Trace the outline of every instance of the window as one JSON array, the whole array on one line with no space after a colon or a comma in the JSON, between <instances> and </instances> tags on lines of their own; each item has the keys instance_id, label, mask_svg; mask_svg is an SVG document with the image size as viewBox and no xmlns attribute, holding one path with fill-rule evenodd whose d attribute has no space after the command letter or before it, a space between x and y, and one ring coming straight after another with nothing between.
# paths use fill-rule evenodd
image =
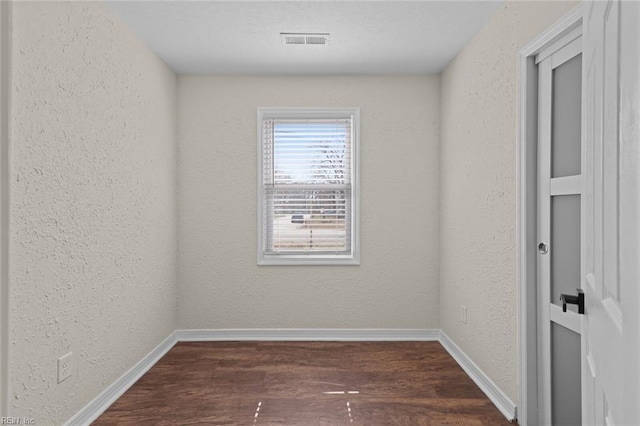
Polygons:
<instances>
[{"instance_id":1,"label":"window","mask_svg":"<svg viewBox=\"0 0 640 426\"><path fill-rule=\"evenodd\" d=\"M278 108L258 108L258 140L259 144L258 183L258 265L275 264L286 265L305 264L359 264L358 229L358 148L359 108L328 109Z\"/></svg>"}]
</instances>

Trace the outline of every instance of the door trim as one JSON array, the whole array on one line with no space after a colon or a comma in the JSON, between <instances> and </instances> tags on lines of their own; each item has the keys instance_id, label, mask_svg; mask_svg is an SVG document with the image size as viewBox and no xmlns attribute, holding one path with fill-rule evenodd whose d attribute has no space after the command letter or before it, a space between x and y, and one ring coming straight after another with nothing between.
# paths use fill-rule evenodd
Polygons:
<instances>
[{"instance_id":1,"label":"door trim","mask_svg":"<svg viewBox=\"0 0 640 426\"><path fill-rule=\"evenodd\" d=\"M8 416L10 384L9 353L9 276L8 272L9 218L9 157L10 123L11 59L11 1L0 1L0 377L4 378L0 382L0 416L4 417Z\"/></svg>"},{"instance_id":2,"label":"door trim","mask_svg":"<svg viewBox=\"0 0 640 426\"><path fill-rule=\"evenodd\" d=\"M537 395L538 367L537 342L537 279L536 275L537 217L537 109L538 77L536 56L551 47L561 39L582 26L583 10L581 3L564 15L560 20L521 49L518 56L518 124L516 150L517 206L516 244L517 250L518 346L517 356L518 360L518 423L522 426L538 424L538 399Z\"/></svg>"}]
</instances>

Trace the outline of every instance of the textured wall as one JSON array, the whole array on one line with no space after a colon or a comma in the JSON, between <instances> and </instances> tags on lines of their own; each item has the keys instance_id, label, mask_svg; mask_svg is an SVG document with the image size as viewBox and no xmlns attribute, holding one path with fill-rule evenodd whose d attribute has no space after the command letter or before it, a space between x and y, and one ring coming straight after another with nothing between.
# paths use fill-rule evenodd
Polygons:
<instances>
[{"instance_id":1,"label":"textured wall","mask_svg":"<svg viewBox=\"0 0 640 426\"><path fill-rule=\"evenodd\" d=\"M575 2L514 2L506 3L455 59L442 75L441 180L441 287L440 318L442 328L515 403L517 397L516 204L516 129L517 51L574 6ZM467 305L468 321L466 325L460 321L460 305Z\"/></svg>"},{"instance_id":2,"label":"textured wall","mask_svg":"<svg viewBox=\"0 0 640 426\"><path fill-rule=\"evenodd\" d=\"M438 328L438 191L439 77L211 77L179 76L179 135L180 139L179 188L179 273L180 281L179 324L183 328ZM256 110L258 106L290 107L297 106L361 106L361 266L256 266L256 176L257 160Z\"/></svg>"},{"instance_id":3,"label":"textured wall","mask_svg":"<svg viewBox=\"0 0 640 426\"><path fill-rule=\"evenodd\" d=\"M11 415L32 417L40 424L62 424L176 329L176 81L175 75L110 14L100 2L15 2L13 12L13 115L11 195L11 364L12 378ZM56 384L56 359L71 350L76 358L72 379Z\"/></svg>"}]
</instances>

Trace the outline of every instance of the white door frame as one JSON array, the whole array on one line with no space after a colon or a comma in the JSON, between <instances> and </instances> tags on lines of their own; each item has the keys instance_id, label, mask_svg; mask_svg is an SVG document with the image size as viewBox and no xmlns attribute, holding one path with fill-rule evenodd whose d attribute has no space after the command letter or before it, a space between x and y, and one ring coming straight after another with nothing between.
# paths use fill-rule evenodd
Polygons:
<instances>
[{"instance_id":1,"label":"white door frame","mask_svg":"<svg viewBox=\"0 0 640 426\"><path fill-rule=\"evenodd\" d=\"M556 23L520 50L518 60L518 137L516 149L517 161L516 169L517 181L517 247L518 341L518 423L522 426L539 424L538 414L538 400L537 309L537 279L536 275L537 249L537 133L538 121L537 117L538 75L535 57L546 49L551 48L561 39L581 27L583 14L581 3L565 15Z\"/></svg>"},{"instance_id":2,"label":"white door frame","mask_svg":"<svg viewBox=\"0 0 640 426\"><path fill-rule=\"evenodd\" d=\"M0 1L0 378L0 417L8 416L8 410L10 386L9 365L9 276L8 272L9 216L9 149L10 127L10 96L11 86L10 82L11 36L11 1Z\"/></svg>"}]
</instances>

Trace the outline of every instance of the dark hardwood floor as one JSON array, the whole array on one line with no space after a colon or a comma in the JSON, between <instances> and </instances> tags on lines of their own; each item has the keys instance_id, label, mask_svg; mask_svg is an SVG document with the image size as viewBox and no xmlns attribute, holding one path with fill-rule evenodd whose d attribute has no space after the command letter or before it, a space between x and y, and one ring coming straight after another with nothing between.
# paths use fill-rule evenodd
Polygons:
<instances>
[{"instance_id":1,"label":"dark hardwood floor","mask_svg":"<svg viewBox=\"0 0 640 426\"><path fill-rule=\"evenodd\" d=\"M96 421L93 425L192 424L261 426L272 425L326 426L333 425L382 425L511 425L438 342L204 342L200 343L179 343L170 351Z\"/></svg>"}]
</instances>

